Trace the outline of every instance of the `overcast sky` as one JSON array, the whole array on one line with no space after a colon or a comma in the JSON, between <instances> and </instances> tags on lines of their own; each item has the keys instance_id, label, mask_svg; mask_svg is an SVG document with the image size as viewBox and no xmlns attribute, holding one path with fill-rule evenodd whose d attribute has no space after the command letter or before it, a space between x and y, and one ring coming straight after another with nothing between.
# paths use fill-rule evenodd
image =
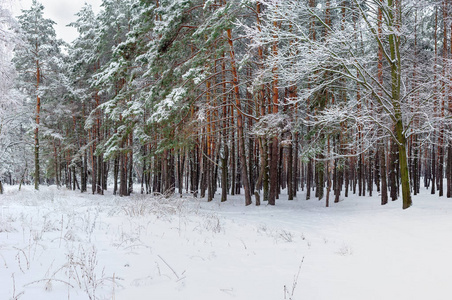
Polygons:
<instances>
[{"instance_id":1,"label":"overcast sky","mask_svg":"<svg viewBox=\"0 0 452 300\"><path fill-rule=\"evenodd\" d=\"M85 3L91 4L95 13L99 12L102 0L37 0L45 6L44 13L45 17L51 19L56 22L55 29L57 36L67 42L73 41L77 36L77 32L74 28L65 26L77 19L75 15ZM21 15L21 9L29 9L31 6L32 0L16 0L14 15Z\"/></svg>"}]
</instances>

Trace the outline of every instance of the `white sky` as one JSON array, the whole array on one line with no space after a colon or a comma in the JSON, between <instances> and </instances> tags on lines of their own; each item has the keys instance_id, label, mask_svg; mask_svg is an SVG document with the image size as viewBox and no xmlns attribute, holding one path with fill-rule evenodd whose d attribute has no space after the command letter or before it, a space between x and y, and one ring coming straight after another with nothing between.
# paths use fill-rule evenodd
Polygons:
<instances>
[{"instance_id":1,"label":"white sky","mask_svg":"<svg viewBox=\"0 0 452 300\"><path fill-rule=\"evenodd\" d=\"M85 3L91 4L95 13L99 12L102 0L37 0L45 6L44 13L45 17L51 19L56 22L55 29L57 37L69 42L73 41L77 36L77 32L74 28L65 26L77 19L75 15ZM15 0L15 10L13 14L17 16L21 14L21 9L29 9L33 0Z\"/></svg>"}]
</instances>

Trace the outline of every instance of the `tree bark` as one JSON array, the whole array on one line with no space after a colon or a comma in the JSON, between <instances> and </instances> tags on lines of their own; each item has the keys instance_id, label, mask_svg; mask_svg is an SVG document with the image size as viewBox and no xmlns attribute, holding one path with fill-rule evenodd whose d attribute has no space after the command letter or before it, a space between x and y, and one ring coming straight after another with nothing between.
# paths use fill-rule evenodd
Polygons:
<instances>
[{"instance_id":1,"label":"tree bark","mask_svg":"<svg viewBox=\"0 0 452 300\"><path fill-rule=\"evenodd\" d=\"M287 186L288 200L292 200L294 199L294 195L293 176L293 148L292 141L291 141L288 146L288 152L287 157L288 155L287 168Z\"/></svg>"},{"instance_id":2,"label":"tree bark","mask_svg":"<svg viewBox=\"0 0 452 300\"><path fill-rule=\"evenodd\" d=\"M228 181L228 167L227 169L228 164L228 160L229 152L228 146L225 142L224 145L223 149L222 168L222 176L221 180L222 191L221 198L221 202L223 202L227 201Z\"/></svg>"},{"instance_id":3,"label":"tree bark","mask_svg":"<svg viewBox=\"0 0 452 300\"><path fill-rule=\"evenodd\" d=\"M241 177L244 188L245 200L245 205L249 205L252 203L248 173L246 161L245 144L245 139L243 125L243 120L242 115L240 98L238 77L235 59L235 55L233 45L232 37L232 33L231 29L227 29L228 42L230 47L231 66L233 77L233 83L235 100L236 104L237 114L237 135L239 147L239 154L241 170Z\"/></svg>"},{"instance_id":4,"label":"tree bark","mask_svg":"<svg viewBox=\"0 0 452 300\"><path fill-rule=\"evenodd\" d=\"M381 195L381 204L384 205L388 203L388 197L387 178L386 161L384 144L382 144L379 151L380 157L380 163L381 189L380 187Z\"/></svg>"}]
</instances>

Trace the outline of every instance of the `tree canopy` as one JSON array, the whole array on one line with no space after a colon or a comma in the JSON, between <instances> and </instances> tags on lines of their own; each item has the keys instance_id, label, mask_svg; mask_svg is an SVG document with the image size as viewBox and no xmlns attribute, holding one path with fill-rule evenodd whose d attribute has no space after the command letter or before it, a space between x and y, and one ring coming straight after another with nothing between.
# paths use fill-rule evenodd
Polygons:
<instances>
[{"instance_id":1,"label":"tree canopy","mask_svg":"<svg viewBox=\"0 0 452 300\"><path fill-rule=\"evenodd\" d=\"M450 140L452 97L450 79L450 60L452 53L451 4L447 1L391 0L362 0L340 1L318 0L125 0L103 0L101 12L95 14L89 5L83 6L72 25L80 35L62 52L63 42L56 38L52 21L43 17L44 6L34 0L32 6L19 16L13 61L18 78L11 76L10 56L1 56L3 102L15 103L13 110L0 110L0 150L1 174L18 182L34 179L36 188L44 181L84 192L90 184L93 193L101 194L113 183L113 193L124 196L133 192L134 183L141 183L141 193L170 194L188 192L211 201L220 187L222 192L221 201L226 201L228 194L243 193L246 205L268 201L272 206L284 189L290 199L297 197L311 198L311 190L329 206L331 197L336 203L352 192L364 196L378 189L383 204L402 196L403 208L409 208L422 183L442 197L446 179L447 197L452 197L452 148ZM18 130L22 132L22 159L14 159L10 148L17 143L10 136ZM17 171L4 165L20 160L24 171L33 151L35 164L34 172ZM2 53L9 53L14 39L6 27L2 27ZM22 112L20 126L15 117ZM10 18L1 10L3 18Z\"/></svg>"}]
</instances>

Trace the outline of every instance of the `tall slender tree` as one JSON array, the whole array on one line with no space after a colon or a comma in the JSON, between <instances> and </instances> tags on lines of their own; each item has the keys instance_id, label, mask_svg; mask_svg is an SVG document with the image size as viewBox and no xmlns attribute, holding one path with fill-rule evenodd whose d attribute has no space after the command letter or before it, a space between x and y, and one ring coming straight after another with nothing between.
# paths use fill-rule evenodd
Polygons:
<instances>
[{"instance_id":1,"label":"tall slender tree","mask_svg":"<svg viewBox=\"0 0 452 300\"><path fill-rule=\"evenodd\" d=\"M41 108L44 105L49 92L50 81L52 80L52 73L57 70L61 41L57 40L54 28L55 21L43 17L44 6L36 0L33 0L31 8L27 10L23 10L21 15L18 18L20 30L19 34L21 41L15 48L15 56L14 60L19 77L20 83L20 87L27 95L31 99L35 99L34 151L35 166L34 175L34 181L35 189L38 190L40 182L40 128L42 116Z\"/></svg>"}]
</instances>

